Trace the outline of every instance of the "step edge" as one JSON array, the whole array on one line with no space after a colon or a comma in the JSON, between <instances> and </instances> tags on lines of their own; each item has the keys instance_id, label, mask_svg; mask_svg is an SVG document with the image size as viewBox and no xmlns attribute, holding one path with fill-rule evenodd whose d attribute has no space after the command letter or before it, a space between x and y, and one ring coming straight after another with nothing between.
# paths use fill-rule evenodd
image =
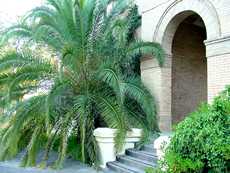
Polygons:
<instances>
[{"instance_id":1,"label":"step edge","mask_svg":"<svg viewBox=\"0 0 230 173\"><path fill-rule=\"evenodd\" d=\"M116 161L113 162L109 162L106 164L111 164L117 166L118 168L122 168L123 170L127 170L134 173L139 173L139 171L143 171L137 168L135 169L137 170L132 169L132 167L128 166L123 163Z\"/></svg>"},{"instance_id":2,"label":"step edge","mask_svg":"<svg viewBox=\"0 0 230 173\"><path fill-rule=\"evenodd\" d=\"M157 158L155 159L159 158L155 155L151 154L146 154L149 152L143 152L142 150L128 149L125 151L130 152L141 154L152 157L153 158Z\"/></svg>"},{"instance_id":3,"label":"step edge","mask_svg":"<svg viewBox=\"0 0 230 173\"><path fill-rule=\"evenodd\" d=\"M141 160L141 159L126 155L121 155L123 156L118 156L118 160L121 159L130 160L134 162L135 162L148 166L152 166L153 167L157 165L157 163L152 162L144 160Z\"/></svg>"}]
</instances>

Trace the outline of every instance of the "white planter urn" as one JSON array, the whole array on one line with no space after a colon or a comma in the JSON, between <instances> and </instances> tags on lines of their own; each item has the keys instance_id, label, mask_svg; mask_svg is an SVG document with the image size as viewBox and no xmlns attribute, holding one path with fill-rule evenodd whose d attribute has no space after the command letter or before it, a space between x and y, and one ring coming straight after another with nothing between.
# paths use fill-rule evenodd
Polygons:
<instances>
[{"instance_id":1,"label":"white planter urn","mask_svg":"<svg viewBox=\"0 0 230 173\"><path fill-rule=\"evenodd\" d=\"M116 133L117 130L116 129L106 128L98 128L94 130L94 135L98 144L99 148L100 158L100 167L105 169L107 161L108 162L115 161L116 159L116 153L114 140ZM123 149L122 152L118 153L119 154L124 154L126 149L130 148L134 148L135 144L136 143L141 140L142 131L141 129L137 129L133 128L132 131L128 132L125 140L125 144Z\"/></svg>"}]
</instances>

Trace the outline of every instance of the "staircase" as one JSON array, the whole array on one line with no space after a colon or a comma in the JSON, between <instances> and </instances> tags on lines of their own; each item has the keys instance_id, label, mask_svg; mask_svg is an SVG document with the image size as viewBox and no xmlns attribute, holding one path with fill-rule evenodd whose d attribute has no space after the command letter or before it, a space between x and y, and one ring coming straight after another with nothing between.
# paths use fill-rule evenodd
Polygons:
<instances>
[{"instance_id":1,"label":"staircase","mask_svg":"<svg viewBox=\"0 0 230 173\"><path fill-rule=\"evenodd\" d=\"M108 173L112 172L125 173L145 173L145 169L149 167L151 167L153 168L157 166L157 158L156 153L153 147L153 145L145 145L145 146L140 149L141 150L135 149L127 149L125 153L125 155L118 155L116 161L107 163L107 168L105 172Z\"/></svg>"}]
</instances>

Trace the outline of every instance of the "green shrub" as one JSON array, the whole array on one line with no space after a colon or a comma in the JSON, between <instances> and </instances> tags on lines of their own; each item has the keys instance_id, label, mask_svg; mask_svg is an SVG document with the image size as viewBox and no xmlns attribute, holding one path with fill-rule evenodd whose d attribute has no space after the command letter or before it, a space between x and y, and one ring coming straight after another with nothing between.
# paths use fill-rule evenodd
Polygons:
<instances>
[{"instance_id":1,"label":"green shrub","mask_svg":"<svg viewBox=\"0 0 230 173\"><path fill-rule=\"evenodd\" d=\"M147 167L145 170L146 173L163 173L163 170L162 172L160 168L157 168Z\"/></svg>"},{"instance_id":2,"label":"green shrub","mask_svg":"<svg viewBox=\"0 0 230 173\"><path fill-rule=\"evenodd\" d=\"M182 122L178 124L175 133L172 138L171 142L165 154L165 159L162 165L167 167L168 172L173 173L187 173L192 172L198 173L202 172L215 173L224 173L230 171L230 104L230 86L225 91L220 94L214 101L212 105L202 105L198 110L194 112Z\"/></svg>"}]
</instances>

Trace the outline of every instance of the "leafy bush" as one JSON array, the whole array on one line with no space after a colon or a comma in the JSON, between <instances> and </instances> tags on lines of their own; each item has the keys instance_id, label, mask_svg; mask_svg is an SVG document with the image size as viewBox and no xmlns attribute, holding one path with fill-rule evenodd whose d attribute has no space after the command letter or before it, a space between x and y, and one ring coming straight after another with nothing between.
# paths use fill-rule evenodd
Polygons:
<instances>
[{"instance_id":1,"label":"leafy bush","mask_svg":"<svg viewBox=\"0 0 230 173\"><path fill-rule=\"evenodd\" d=\"M146 173L163 173L163 171L159 168L157 168L147 167L145 170Z\"/></svg>"},{"instance_id":2,"label":"leafy bush","mask_svg":"<svg viewBox=\"0 0 230 173\"><path fill-rule=\"evenodd\" d=\"M167 168L169 173L201 173L210 172L217 173L226 173L230 171L230 86L225 91L220 94L214 101L212 105L203 105L196 111L189 116L183 121L179 123L173 136L170 144L168 148L166 149L165 158L163 162L163 166Z\"/></svg>"}]
</instances>

